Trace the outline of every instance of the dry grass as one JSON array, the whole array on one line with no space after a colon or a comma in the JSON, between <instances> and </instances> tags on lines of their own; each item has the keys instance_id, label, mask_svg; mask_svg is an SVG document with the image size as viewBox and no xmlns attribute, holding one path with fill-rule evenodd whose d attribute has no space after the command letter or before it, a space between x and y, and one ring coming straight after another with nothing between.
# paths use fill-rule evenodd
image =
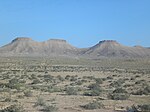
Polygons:
<instances>
[{"instance_id":1,"label":"dry grass","mask_svg":"<svg viewBox=\"0 0 150 112\"><path fill-rule=\"evenodd\" d=\"M0 58L0 108L4 108L10 105L15 104L19 104L23 105L24 109L29 112L38 112L43 110L44 106L35 106L38 97L41 97L46 105L56 106L58 112L113 112L115 108L125 108L129 106L141 104L146 104L150 102L149 95L131 95L138 90L143 88L150 84L150 59L137 60L139 59L130 60L120 59L99 60L77 59L58 59L48 58L44 59L40 58ZM108 94L114 92L112 91L119 87L125 89L130 95L129 99L125 100L114 100L107 98ZM96 83L96 78L102 79L102 83L97 84L101 87L102 91L99 96L85 96L83 92L87 92L92 91L87 87L91 84ZM100 101L104 105L104 109L87 110L80 107L94 101ZM77 94L73 95L68 95L65 88L72 87L77 90ZM17 79L17 81L9 81L13 79Z\"/></svg>"}]
</instances>

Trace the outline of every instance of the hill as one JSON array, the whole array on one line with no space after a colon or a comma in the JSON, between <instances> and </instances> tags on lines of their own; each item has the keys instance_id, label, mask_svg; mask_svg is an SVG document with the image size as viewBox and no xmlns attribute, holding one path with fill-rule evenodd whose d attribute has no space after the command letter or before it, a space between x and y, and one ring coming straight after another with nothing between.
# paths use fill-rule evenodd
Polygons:
<instances>
[{"instance_id":1,"label":"hill","mask_svg":"<svg viewBox=\"0 0 150 112\"><path fill-rule=\"evenodd\" d=\"M0 56L48 56L59 57L57 56L74 57L80 57L85 58L83 57L90 58L101 58L105 57L118 58L141 58L150 57L150 50L149 48L145 48L141 46L138 46L130 47L122 45L116 41L114 40L105 40L101 41L97 44L93 46L88 48L84 48L80 49L73 46L68 43L67 42L66 40L56 39L51 39L43 42L39 42L35 41L30 38L25 37L21 37L15 39L10 43L2 47L0 47Z\"/></svg>"}]
</instances>

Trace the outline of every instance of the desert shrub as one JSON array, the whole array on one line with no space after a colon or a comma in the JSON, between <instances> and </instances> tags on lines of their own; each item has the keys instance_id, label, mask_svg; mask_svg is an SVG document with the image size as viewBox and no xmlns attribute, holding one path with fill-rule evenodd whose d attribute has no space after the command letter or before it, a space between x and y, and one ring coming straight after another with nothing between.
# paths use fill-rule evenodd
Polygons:
<instances>
[{"instance_id":1,"label":"desert shrub","mask_svg":"<svg viewBox=\"0 0 150 112\"><path fill-rule=\"evenodd\" d=\"M132 81L136 79L135 77L131 77L130 81L131 79Z\"/></svg>"},{"instance_id":2,"label":"desert shrub","mask_svg":"<svg viewBox=\"0 0 150 112\"><path fill-rule=\"evenodd\" d=\"M113 78L112 76L109 76L105 79L110 80L114 79Z\"/></svg>"},{"instance_id":3,"label":"desert shrub","mask_svg":"<svg viewBox=\"0 0 150 112\"><path fill-rule=\"evenodd\" d=\"M84 92L83 95L88 96L99 96L101 94L101 90L90 90L92 91Z\"/></svg>"},{"instance_id":4,"label":"desert shrub","mask_svg":"<svg viewBox=\"0 0 150 112\"><path fill-rule=\"evenodd\" d=\"M69 87L67 88L66 89L66 94L69 95L77 95L78 90L76 89L78 88L73 87Z\"/></svg>"},{"instance_id":5,"label":"desert shrub","mask_svg":"<svg viewBox=\"0 0 150 112\"><path fill-rule=\"evenodd\" d=\"M136 106L132 105L134 106L128 107L126 108L127 112L139 112Z\"/></svg>"},{"instance_id":6,"label":"desert shrub","mask_svg":"<svg viewBox=\"0 0 150 112\"><path fill-rule=\"evenodd\" d=\"M71 76L70 79L70 81L77 81L78 78L75 76Z\"/></svg>"},{"instance_id":7,"label":"desert shrub","mask_svg":"<svg viewBox=\"0 0 150 112\"><path fill-rule=\"evenodd\" d=\"M70 75L66 75L65 78L67 80L69 80L71 76Z\"/></svg>"},{"instance_id":8,"label":"desert shrub","mask_svg":"<svg viewBox=\"0 0 150 112\"><path fill-rule=\"evenodd\" d=\"M101 102L95 101L93 102L91 102L85 105L81 106L83 108L88 110L99 109L104 108L104 106Z\"/></svg>"},{"instance_id":9,"label":"desert shrub","mask_svg":"<svg viewBox=\"0 0 150 112\"><path fill-rule=\"evenodd\" d=\"M114 82L110 84L110 86L115 87L121 87L122 85L125 81L122 79L118 79L120 80L114 81Z\"/></svg>"},{"instance_id":10,"label":"desert shrub","mask_svg":"<svg viewBox=\"0 0 150 112\"><path fill-rule=\"evenodd\" d=\"M11 102L11 97L6 97L4 101L5 102Z\"/></svg>"},{"instance_id":11,"label":"desert shrub","mask_svg":"<svg viewBox=\"0 0 150 112\"><path fill-rule=\"evenodd\" d=\"M96 78L93 76L83 76L83 80L84 79L94 80Z\"/></svg>"},{"instance_id":12,"label":"desert shrub","mask_svg":"<svg viewBox=\"0 0 150 112\"><path fill-rule=\"evenodd\" d=\"M126 87L125 88L133 86L132 84L126 84L122 87Z\"/></svg>"},{"instance_id":13,"label":"desert shrub","mask_svg":"<svg viewBox=\"0 0 150 112\"><path fill-rule=\"evenodd\" d=\"M78 85L74 82L69 84L71 85L69 86L74 86Z\"/></svg>"},{"instance_id":14,"label":"desert shrub","mask_svg":"<svg viewBox=\"0 0 150 112\"><path fill-rule=\"evenodd\" d=\"M103 83L103 80L100 78L95 78L96 83L101 84Z\"/></svg>"},{"instance_id":15,"label":"desert shrub","mask_svg":"<svg viewBox=\"0 0 150 112\"><path fill-rule=\"evenodd\" d=\"M11 89L13 89L20 90L22 85L20 84L18 79L14 78L10 80L9 79L9 83L5 84L5 86Z\"/></svg>"},{"instance_id":16,"label":"desert shrub","mask_svg":"<svg viewBox=\"0 0 150 112\"><path fill-rule=\"evenodd\" d=\"M19 95L17 96L19 99L23 99L25 97L23 95Z\"/></svg>"},{"instance_id":17,"label":"desert shrub","mask_svg":"<svg viewBox=\"0 0 150 112\"><path fill-rule=\"evenodd\" d=\"M130 96L130 94L125 90L121 88L118 88L116 89L111 93L108 95L108 99L109 98L113 100L127 100Z\"/></svg>"},{"instance_id":18,"label":"desert shrub","mask_svg":"<svg viewBox=\"0 0 150 112\"><path fill-rule=\"evenodd\" d=\"M55 106L53 105L45 105L42 110L42 111L47 112L55 112L59 109Z\"/></svg>"},{"instance_id":19,"label":"desert shrub","mask_svg":"<svg viewBox=\"0 0 150 112\"><path fill-rule=\"evenodd\" d=\"M61 76L59 75L57 76L58 80L62 81L66 80Z\"/></svg>"},{"instance_id":20,"label":"desert shrub","mask_svg":"<svg viewBox=\"0 0 150 112\"><path fill-rule=\"evenodd\" d=\"M149 95L150 93L150 86L145 86L147 87L142 88L139 90L131 94L138 95Z\"/></svg>"},{"instance_id":21,"label":"desert shrub","mask_svg":"<svg viewBox=\"0 0 150 112\"><path fill-rule=\"evenodd\" d=\"M126 90L121 88L118 88L114 90L113 93L127 93L127 91Z\"/></svg>"},{"instance_id":22,"label":"desert shrub","mask_svg":"<svg viewBox=\"0 0 150 112\"><path fill-rule=\"evenodd\" d=\"M32 97L33 95L32 91L30 90L26 90L28 91L24 91L24 95L27 97Z\"/></svg>"},{"instance_id":23,"label":"desert shrub","mask_svg":"<svg viewBox=\"0 0 150 112\"><path fill-rule=\"evenodd\" d=\"M127 112L150 112L150 104L145 104L141 105L135 106L134 105L130 107L127 107Z\"/></svg>"},{"instance_id":24,"label":"desert shrub","mask_svg":"<svg viewBox=\"0 0 150 112\"><path fill-rule=\"evenodd\" d=\"M65 89L55 86L51 86L53 85L49 86L48 87L48 88L46 92L51 92L49 93L57 92L61 92Z\"/></svg>"},{"instance_id":25,"label":"desert shrub","mask_svg":"<svg viewBox=\"0 0 150 112\"><path fill-rule=\"evenodd\" d=\"M139 80L134 83L136 84L142 84L144 82L141 80Z\"/></svg>"},{"instance_id":26,"label":"desert shrub","mask_svg":"<svg viewBox=\"0 0 150 112\"><path fill-rule=\"evenodd\" d=\"M147 86L143 89L146 91L149 93L150 93L150 86Z\"/></svg>"},{"instance_id":27,"label":"desert shrub","mask_svg":"<svg viewBox=\"0 0 150 112\"><path fill-rule=\"evenodd\" d=\"M40 80L38 79L34 79L32 83L32 84L36 84L40 83Z\"/></svg>"},{"instance_id":28,"label":"desert shrub","mask_svg":"<svg viewBox=\"0 0 150 112\"><path fill-rule=\"evenodd\" d=\"M114 94L109 94L108 98L112 99L113 100L127 100L128 99L130 95L126 93L112 93Z\"/></svg>"},{"instance_id":29,"label":"desert shrub","mask_svg":"<svg viewBox=\"0 0 150 112\"><path fill-rule=\"evenodd\" d=\"M43 98L39 97L38 97L36 102L35 103L34 107L35 106L45 106L46 103L45 102Z\"/></svg>"},{"instance_id":30,"label":"desert shrub","mask_svg":"<svg viewBox=\"0 0 150 112\"><path fill-rule=\"evenodd\" d=\"M48 75L44 75L44 81L48 83L49 82L53 82L54 80L54 76Z\"/></svg>"},{"instance_id":31,"label":"desert shrub","mask_svg":"<svg viewBox=\"0 0 150 112\"><path fill-rule=\"evenodd\" d=\"M21 105L15 105L17 104L13 105L12 105L4 109L0 110L0 112L25 112L25 111Z\"/></svg>"},{"instance_id":32,"label":"desert shrub","mask_svg":"<svg viewBox=\"0 0 150 112\"><path fill-rule=\"evenodd\" d=\"M0 82L0 88L3 88L7 85L5 83Z\"/></svg>"},{"instance_id":33,"label":"desert shrub","mask_svg":"<svg viewBox=\"0 0 150 112\"><path fill-rule=\"evenodd\" d=\"M98 83L93 83L95 84L91 84L87 87L91 90L87 92L84 92L83 95L88 96L99 96L101 94L102 90Z\"/></svg>"},{"instance_id":34,"label":"desert shrub","mask_svg":"<svg viewBox=\"0 0 150 112\"><path fill-rule=\"evenodd\" d=\"M32 79L36 79L37 78L35 74L32 74L31 77Z\"/></svg>"},{"instance_id":35,"label":"desert shrub","mask_svg":"<svg viewBox=\"0 0 150 112\"><path fill-rule=\"evenodd\" d=\"M11 89L15 89L19 91L20 90L22 85L18 82L16 83L7 83L6 86L7 87Z\"/></svg>"},{"instance_id":36,"label":"desert shrub","mask_svg":"<svg viewBox=\"0 0 150 112\"><path fill-rule=\"evenodd\" d=\"M10 80L9 81L10 84L15 84L19 82L19 80L15 78L14 78Z\"/></svg>"},{"instance_id":37,"label":"desert shrub","mask_svg":"<svg viewBox=\"0 0 150 112\"><path fill-rule=\"evenodd\" d=\"M80 80L75 83L78 85L82 85L83 83L84 82Z\"/></svg>"},{"instance_id":38,"label":"desert shrub","mask_svg":"<svg viewBox=\"0 0 150 112\"><path fill-rule=\"evenodd\" d=\"M99 90L100 88L99 84L97 83L93 83L95 84L91 84L87 87L91 90Z\"/></svg>"},{"instance_id":39,"label":"desert shrub","mask_svg":"<svg viewBox=\"0 0 150 112\"><path fill-rule=\"evenodd\" d=\"M136 75L135 78L139 78L140 76L141 75Z\"/></svg>"},{"instance_id":40,"label":"desert shrub","mask_svg":"<svg viewBox=\"0 0 150 112\"><path fill-rule=\"evenodd\" d=\"M19 83L21 83L25 84L26 82L26 80L19 80Z\"/></svg>"},{"instance_id":41,"label":"desert shrub","mask_svg":"<svg viewBox=\"0 0 150 112\"><path fill-rule=\"evenodd\" d=\"M150 104L144 104L142 105L138 105L138 106L141 110L143 112L150 112Z\"/></svg>"},{"instance_id":42,"label":"desert shrub","mask_svg":"<svg viewBox=\"0 0 150 112\"><path fill-rule=\"evenodd\" d=\"M40 90L41 88L41 87L37 85L33 85L32 88L36 90Z\"/></svg>"},{"instance_id":43,"label":"desert shrub","mask_svg":"<svg viewBox=\"0 0 150 112\"><path fill-rule=\"evenodd\" d=\"M88 81L86 79L82 79L81 82L86 83Z\"/></svg>"}]
</instances>

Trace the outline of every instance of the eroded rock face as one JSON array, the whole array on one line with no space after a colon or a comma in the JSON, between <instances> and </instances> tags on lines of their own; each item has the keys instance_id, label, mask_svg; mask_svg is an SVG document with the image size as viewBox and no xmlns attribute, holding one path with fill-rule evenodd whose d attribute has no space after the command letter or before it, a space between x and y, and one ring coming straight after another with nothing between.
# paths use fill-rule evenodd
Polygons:
<instances>
[{"instance_id":1,"label":"eroded rock face","mask_svg":"<svg viewBox=\"0 0 150 112\"><path fill-rule=\"evenodd\" d=\"M124 58L129 57L133 58L140 57L150 57L150 49L139 46L130 47L122 45L116 41L114 40L105 40L101 41L97 44L91 47L82 49L77 49L79 48L74 47L68 43L67 42L66 40L58 39L50 39L46 41L42 42L38 42L31 39L32 38L24 37L19 37L15 39L10 43L0 48L0 56L23 56L53 56L58 57L56 56L60 56L79 57L77 56L94 58L109 57Z\"/></svg>"},{"instance_id":2,"label":"eroded rock face","mask_svg":"<svg viewBox=\"0 0 150 112\"><path fill-rule=\"evenodd\" d=\"M32 38L24 37L21 37L14 39L12 42L0 48L0 53L3 54L8 55L6 54L11 55L28 55L41 56L60 55L70 55L74 54L74 51L75 53L77 48L76 48L67 43L66 40L56 39L51 39L47 41L41 42L37 42L31 39Z\"/></svg>"},{"instance_id":3,"label":"eroded rock face","mask_svg":"<svg viewBox=\"0 0 150 112\"><path fill-rule=\"evenodd\" d=\"M31 41L33 39L26 37L17 37L16 39L12 40L12 42L19 41Z\"/></svg>"},{"instance_id":4,"label":"eroded rock face","mask_svg":"<svg viewBox=\"0 0 150 112\"><path fill-rule=\"evenodd\" d=\"M129 58L127 57L131 58L130 57L134 58L138 57L136 58L143 57L150 57L150 50L146 48L142 47L138 48L140 47L130 47L119 44L117 41L113 40L105 40L101 41L97 44L94 46L90 47L90 48L83 51L82 50L82 55L93 57L95 58L100 57L109 57L124 58Z\"/></svg>"}]
</instances>

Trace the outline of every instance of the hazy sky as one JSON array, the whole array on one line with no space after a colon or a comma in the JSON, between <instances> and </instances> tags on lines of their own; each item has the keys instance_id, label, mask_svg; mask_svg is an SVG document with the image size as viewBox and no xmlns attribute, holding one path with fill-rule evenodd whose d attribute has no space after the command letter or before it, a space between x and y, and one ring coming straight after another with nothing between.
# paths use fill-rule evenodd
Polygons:
<instances>
[{"instance_id":1,"label":"hazy sky","mask_svg":"<svg viewBox=\"0 0 150 112\"><path fill-rule=\"evenodd\" d=\"M30 37L35 40L39 41L43 41L47 40L51 38L58 38L67 40L68 42L77 47L89 47L97 43L101 40L106 40L110 39L112 40L116 40L122 44L131 46L139 44L146 47L150 46L150 0L0 0L0 46L9 43L13 39L17 37Z\"/></svg>"}]
</instances>

